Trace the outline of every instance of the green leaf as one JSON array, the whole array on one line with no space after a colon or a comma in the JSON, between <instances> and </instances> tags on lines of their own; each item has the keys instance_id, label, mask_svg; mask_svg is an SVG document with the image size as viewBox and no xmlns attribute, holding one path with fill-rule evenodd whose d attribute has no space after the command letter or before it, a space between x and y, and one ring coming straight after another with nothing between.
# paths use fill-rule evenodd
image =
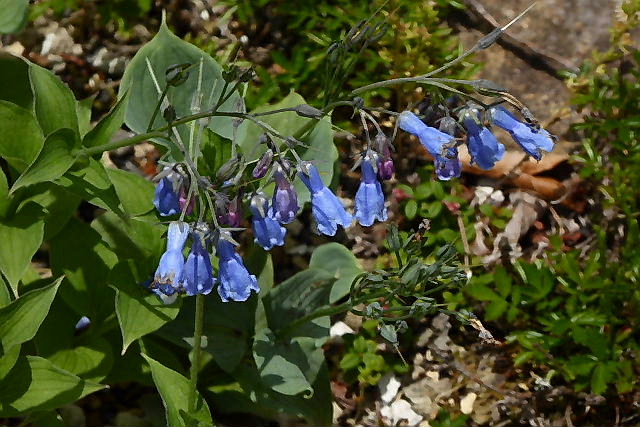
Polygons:
<instances>
[{"instance_id":1,"label":"green leaf","mask_svg":"<svg viewBox=\"0 0 640 427\"><path fill-rule=\"evenodd\" d=\"M179 311L182 299L178 298L174 304L166 305L156 296L143 287L141 283L149 278L141 274L133 261L122 261L116 265L109 275L108 283L116 290L115 307L123 339L122 354L124 354L128 348L136 339L155 331L176 317Z\"/></svg>"},{"instance_id":2,"label":"green leaf","mask_svg":"<svg viewBox=\"0 0 640 427\"><path fill-rule=\"evenodd\" d=\"M614 382L618 372L618 363L611 361L598 363L593 371L591 379L591 389L594 394L604 394L608 388L608 384Z\"/></svg>"},{"instance_id":3,"label":"green leaf","mask_svg":"<svg viewBox=\"0 0 640 427\"><path fill-rule=\"evenodd\" d=\"M349 294L351 285L356 276L362 273L363 271L357 259L349 249L338 243L330 243L317 247L313 252L310 261L309 267L324 270L330 273L336 280L331 290L329 302L333 303Z\"/></svg>"},{"instance_id":4,"label":"green leaf","mask_svg":"<svg viewBox=\"0 0 640 427\"><path fill-rule=\"evenodd\" d=\"M149 181L134 173L118 169L107 168L106 170L110 180L113 184L124 210L129 216L138 216L149 212L154 209L153 201L155 194L155 186Z\"/></svg>"},{"instance_id":5,"label":"green leaf","mask_svg":"<svg viewBox=\"0 0 640 427\"><path fill-rule=\"evenodd\" d=\"M35 335L38 329L48 313L52 302L56 295L59 286L63 278L61 277L49 286L28 292L8 305L0 309L0 339L2 346L2 351L6 352L14 346L31 340Z\"/></svg>"},{"instance_id":6,"label":"green leaf","mask_svg":"<svg viewBox=\"0 0 640 427\"><path fill-rule=\"evenodd\" d=\"M79 134L80 138L84 138L87 133L91 130L92 107L98 93L94 93L94 94L84 99L75 102L76 109L76 113L78 120Z\"/></svg>"},{"instance_id":7,"label":"green leaf","mask_svg":"<svg viewBox=\"0 0 640 427\"><path fill-rule=\"evenodd\" d=\"M113 364L113 356L111 346L105 338L93 338L89 343L72 348L66 348L59 351L47 358L57 366L78 376L83 379L88 381L99 382L103 380L109 372Z\"/></svg>"},{"instance_id":8,"label":"green leaf","mask_svg":"<svg viewBox=\"0 0 640 427\"><path fill-rule=\"evenodd\" d=\"M31 112L23 108L5 101L0 101L0 135L4 135L2 143L0 146L0 156L4 158L10 165L19 171L23 170L35 160L43 146L44 142L44 138L41 130L35 118Z\"/></svg>"},{"instance_id":9,"label":"green leaf","mask_svg":"<svg viewBox=\"0 0 640 427\"><path fill-rule=\"evenodd\" d=\"M108 287L106 281L109 271L117 262L117 256L105 246L100 235L85 223L73 217L65 227L50 243L50 264L55 275L64 274L71 286L64 287L60 294L66 303L80 315L86 315L96 323L113 312L113 293Z\"/></svg>"},{"instance_id":10,"label":"green leaf","mask_svg":"<svg viewBox=\"0 0 640 427\"><path fill-rule=\"evenodd\" d=\"M507 301L502 299L498 299L490 302L485 311L486 315L485 319L488 321L496 320L506 311L509 305Z\"/></svg>"},{"instance_id":11,"label":"green leaf","mask_svg":"<svg viewBox=\"0 0 640 427\"><path fill-rule=\"evenodd\" d=\"M28 62L21 57L15 56L6 52L0 52L0 81L5 82L11 82L11 84L4 84L0 85L0 99L9 102L27 110L31 110L33 105L33 96L30 84L28 72L29 68ZM3 0L7 2L13 0Z\"/></svg>"},{"instance_id":12,"label":"green leaf","mask_svg":"<svg viewBox=\"0 0 640 427\"><path fill-rule=\"evenodd\" d=\"M60 186L47 183L40 183L21 190L20 197L23 198L17 210L20 211L31 203L35 203L41 207L43 215L41 219L44 223L44 241L49 240L55 236L75 213L80 202L80 198L64 189Z\"/></svg>"},{"instance_id":13,"label":"green leaf","mask_svg":"<svg viewBox=\"0 0 640 427\"><path fill-rule=\"evenodd\" d=\"M15 345L4 352L4 353L0 359L0 381L2 381L15 365L20 355L21 349L21 345Z\"/></svg>"},{"instance_id":14,"label":"green leaf","mask_svg":"<svg viewBox=\"0 0 640 427\"><path fill-rule=\"evenodd\" d=\"M7 285L1 275L0 276L0 308L4 307L11 303L11 294Z\"/></svg>"},{"instance_id":15,"label":"green leaf","mask_svg":"<svg viewBox=\"0 0 640 427\"><path fill-rule=\"evenodd\" d=\"M9 198L9 191L8 184L6 176L4 172L0 170L0 218L5 217L8 211L11 204L11 200Z\"/></svg>"},{"instance_id":16,"label":"green leaf","mask_svg":"<svg viewBox=\"0 0 640 427\"><path fill-rule=\"evenodd\" d=\"M48 360L35 356L27 356L26 359L20 359L7 376L0 384L0 417L12 417L22 415L27 412L51 410L76 401L86 395L105 388L104 385L86 381L56 366Z\"/></svg>"},{"instance_id":17,"label":"green leaf","mask_svg":"<svg viewBox=\"0 0 640 427\"><path fill-rule=\"evenodd\" d=\"M206 402L198 392L195 412L186 417L184 415L188 409L189 389L189 380L178 373L166 367L148 356L144 354L142 356L146 359L150 366L154 382L159 392L166 410L166 420L168 426L177 427L212 426L213 422L211 417L209 408Z\"/></svg>"},{"instance_id":18,"label":"green leaf","mask_svg":"<svg viewBox=\"0 0 640 427\"><path fill-rule=\"evenodd\" d=\"M112 138L121 127L124 121L128 100L128 92L125 92L112 109L106 116L102 118L92 130L87 133L83 139L83 145L90 147L106 144L111 141Z\"/></svg>"},{"instance_id":19,"label":"green leaf","mask_svg":"<svg viewBox=\"0 0 640 427\"><path fill-rule=\"evenodd\" d=\"M18 283L21 278L27 269L33 256L42 244L44 232L44 223L39 219L40 211L32 205L21 210L13 219L0 221L0 241L2 241L2 248L0 248L0 269L7 279L13 291L14 295L18 296Z\"/></svg>"},{"instance_id":20,"label":"green leaf","mask_svg":"<svg viewBox=\"0 0 640 427\"><path fill-rule=\"evenodd\" d=\"M75 158L71 153L76 141L76 135L71 129L59 129L48 136L45 141L41 151L36 159L20 177L16 181L11 189L11 194L20 188L42 182L51 182L62 176L75 162Z\"/></svg>"},{"instance_id":21,"label":"green leaf","mask_svg":"<svg viewBox=\"0 0 640 427\"><path fill-rule=\"evenodd\" d=\"M29 75L34 96L34 108L36 117L44 134L47 135L59 129L65 128L73 130L79 136L78 123L78 119L76 113L76 101L70 89L56 76L51 72L30 62Z\"/></svg>"},{"instance_id":22,"label":"green leaf","mask_svg":"<svg viewBox=\"0 0 640 427\"><path fill-rule=\"evenodd\" d=\"M87 166L78 170L69 171L55 182L74 194L79 196L88 202L104 209L109 210L123 216L124 214L120 206L120 202L113 184L103 165L97 160L90 158Z\"/></svg>"},{"instance_id":23,"label":"green leaf","mask_svg":"<svg viewBox=\"0 0 640 427\"><path fill-rule=\"evenodd\" d=\"M171 33L164 20L158 32L153 39L139 50L126 69L120 85L119 98L126 92L129 92L130 101L125 116L125 124L136 133L145 133L160 96L160 93L153 80L156 79L161 92L166 84L166 69L173 65L185 63L194 64L185 83L168 91L167 100L175 109L178 117L192 114L191 105L201 79L203 105L200 110L205 111L212 108L220 97L224 84L221 67L213 58L195 46L182 40ZM232 139L232 118L224 117L213 117L208 126L212 131L228 139ZM236 91L217 111L235 111L236 105L240 98ZM189 141L188 125L179 126L180 133L185 144ZM158 114L152 127L156 128L165 125L166 121ZM153 70L153 77L149 69Z\"/></svg>"},{"instance_id":24,"label":"green leaf","mask_svg":"<svg viewBox=\"0 0 640 427\"><path fill-rule=\"evenodd\" d=\"M493 301L502 300L502 298L495 292L486 286L482 285L478 283L472 283L466 288L466 292L474 298L483 301Z\"/></svg>"},{"instance_id":25,"label":"green leaf","mask_svg":"<svg viewBox=\"0 0 640 427\"><path fill-rule=\"evenodd\" d=\"M0 0L0 34L10 34L19 32L23 29L27 21L29 2L28 0Z\"/></svg>"},{"instance_id":26,"label":"green leaf","mask_svg":"<svg viewBox=\"0 0 640 427\"><path fill-rule=\"evenodd\" d=\"M315 380L324 360L324 353L320 344L316 339L309 337L296 337L286 341L278 340L270 329L266 328L257 333L254 340L253 354L262 382L273 390L286 395L296 395L303 392L309 398L313 393L312 384Z\"/></svg>"},{"instance_id":27,"label":"green leaf","mask_svg":"<svg viewBox=\"0 0 640 427\"><path fill-rule=\"evenodd\" d=\"M313 161L319 171L324 183L328 185L333 181L334 165L338 157L338 153L333 141L333 133L330 118L326 117L316 124L312 132L302 140L309 148L298 147L297 151L303 160ZM294 112L279 113L262 117L261 120L274 128L281 134L285 136L293 136L312 119L300 117ZM246 135L242 138L238 138L238 143L242 148L247 160L254 160L261 156L266 149L265 145L259 145L260 136L265 132L261 127L246 120L243 125L246 129ZM255 109L253 112L257 113L275 109L294 107L306 103L303 97L292 91L288 96L278 103L269 105ZM298 195L299 204L307 203L310 199L310 195L306 187L301 181L296 179L294 185Z\"/></svg>"},{"instance_id":28,"label":"green leaf","mask_svg":"<svg viewBox=\"0 0 640 427\"><path fill-rule=\"evenodd\" d=\"M160 225L154 217L140 217L133 219L128 219L124 220L113 213L107 212L98 217L91 223L91 227L101 235L103 240L111 250L117 254L120 259L125 259L148 260L152 258L157 260L164 249L166 242L162 235L166 232L166 227Z\"/></svg>"},{"instance_id":29,"label":"green leaf","mask_svg":"<svg viewBox=\"0 0 640 427\"><path fill-rule=\"evenodd\" d=\"M417 213L418 207L416 200L412 199L410 200L409 200L405 206L404 211L405 215L407 219L411 220L416 217Z\"/></svg>"}]
</instances>

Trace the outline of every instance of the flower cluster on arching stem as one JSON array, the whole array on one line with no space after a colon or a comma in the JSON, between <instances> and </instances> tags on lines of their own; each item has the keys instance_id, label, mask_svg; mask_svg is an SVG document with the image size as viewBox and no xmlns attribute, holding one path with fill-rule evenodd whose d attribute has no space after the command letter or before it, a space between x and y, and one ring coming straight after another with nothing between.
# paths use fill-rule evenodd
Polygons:
<instances>
[{"instance_id":1,"label":"flower cluster on arching stem","mask_svg":"<svg viewBox=\"0 0 640 427\"><path fill-rule=\"evenodd\" d=\"M243 225L249 223L255 243L267 251L285 244L288 224L295 220L301 209L295 183L297 179L309 190L311 210L318 233L334 237L340 228L349 228L355 221L365 228L388 219L383 182L392 180L395 170L392 141L383 131L371 108L367 109L361 100L351 106L361 117L366 138L364 148L355 161L355 167L360 169L361 181L354 198L353 213L349 212L341 200L324 181L314 161L302 160L296 151L299 142L294 136L270 135L267 131L258 142L266 145L262 155L251 163L235 150L230 159L217 170L214 177L201 177L194 162L185 157L185 161L167 165L157 177L154 205L162 217L174 217L168 228L166 251L162 255L149 288L167 302L171 302L179 294L194 295L211 293L215 287L222 301L245 301L260 290L257 279L245 266L233 235L244 231ZM523 121L501 105L485 106L469 102L452 112L442 105L437 120L421 118L412 111L394 113L399 128L415 136L434 159L436 176L443 181L461 176L462 162L459 156L461 146L466 144L472 163L483 169L491 169L504 157L505 147L492 132L493 125L506 130L524 151L537 160L554 148L554 138L538 125L526 109ZM305 105L290 109L305 117L321 118L320 111ZM377 131L376 137L370 138L367 120ZM218 256L217 272L211 257ZM245 213L251 214L250 222L245 222ZM273 188L272 194L268 195L264 188ZM254 163L250 172L248 166ZM281 144L275 142L279 137Z\"/></svg>"}]
</instances>

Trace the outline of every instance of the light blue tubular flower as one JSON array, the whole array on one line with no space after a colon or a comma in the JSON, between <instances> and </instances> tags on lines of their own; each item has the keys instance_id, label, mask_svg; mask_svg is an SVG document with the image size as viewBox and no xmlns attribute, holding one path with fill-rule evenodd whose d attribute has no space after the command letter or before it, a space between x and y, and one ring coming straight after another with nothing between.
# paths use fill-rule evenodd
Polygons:
<instances>
[{"instance_id":1,"label":"light blue tubular flower","mask_svg":"<svg viewBox=\"0 0 640 427\"><path fill-rule=\"evenodd\" d=\"M299 210L297 195L291 183L286 176L282 167L277 165L274 172L274 177L276 184L276 188L274 192L271 211L272 217L282 224L289 224L294 220Z\"/></svg>"},{"instance_id":2,"label":"light blue tubular flower","mask_svg":"<svg viewBox=\"0 0 640 427\"><path fill-rule=\"evenodd\" d=\"M277 220L273 218L273 214L270 210L268 201L265 196L260 193L252 197L250 209L253 215L252 221L255 238L255 242L262 246L265 250L269 250L276 246L283 246L286 233L286 229L280 225Z\"/></svg>"},{"instance_id":3,"label":"light blue tubular flower","mask_svg":"<svg viewBox=\"0 0 640 427\"><path fill-rule=\"evenodd\" d=\"M219 274L220 284L218 288L218 292L223 302L234 301L246 301L250 296L252 291L259 292L260 290L256 277L249 273L241 258L237 253L233 244L221 237L217 246L217 254L219 258Z\"/></svg>"},{"instance_id":4,"label":"light blue tubular flower","mask_svg":"<svg viewBox=\"0 0 640 427\"><path fill-rule=\"evenodd\" d=\"M180 212L179 193L176 183L170 176L161 179L155 190L154 205L162 217L163 216L169 216L174 215Z\"/></svg>"},{"instance_id":5,"label":"light blue tubular flower","mask_svg":"<svg viewBox=\"0 0 640 427\"><path fill-rule=\"evenodd\" d=\"M454 141L454 137L437 129L428 126L413 113L409 111L403 111L399 117L399 127L405 131L417 136L422 143L433 157L442 156L443 146Z\"/></svg>"},{"instance_id":6,"label":"light blue tubular flower","mask_svg":"<svg viewBox=\"0 0 640 427\"><path fill-rule=\"evenodd\" d=\"M307 187L311 193L312 213L317 222L318 230L323 234L330 236L334 236L337 231L337 226L349 227L353 221L352 215L347 212L342 204L335 194L323 183L316 167L310 162L303 162L300 167L299 177Z\"/></svg>"},{"instance_id":7,"label":"light blue tubular flower","mask_svg":"<svg viewBox=\"0 0 640 427\"><path fill-rule=\"evenodd\" d=\"M502 128L510 133L512 137L522 148L526 152L538 161L543 157L541 151L551 152L555 144L551 135L545 130L541 128L540 129L519 120L511 113L503 107L495 107L490 110L493 123Z\"/></svg>"},{"instance_id":8,"label":"light blue tubular flower","mask_svg":"<svg viewBox=\"0 0 640 427\"><path fill-rule=\"evenodd\" d=\"M168 231L167 244L167 249L161 257L158 267L155 273L153 282L151 287L157 289L165 295L171 295L180 289L180 281L182 277L185 262L184 260L183 251L185 243L189 234L189 226L185 222L170 222Z\"/></svg>"},{"instance_id":9,"label":"light blue tubular flower","mask_svg":"<svg viewBox=\"0 0 640 427\"><path fill-rule=\"evenodd\" d=\"M382 221L387 221L387 210L385 206L385 200L383 191L372 163L376 161L371 156L366 155L363 160L361 167L362 177L361 183L356 194L355 203L355 217L360 224L364 226L371 226L375 220Z\"/></svg>"},{"instance_id":10,"label":"light blue tubular flower","mask_svg":"<svg viewBox=\"0 0 640 427\"><path fill-rule=\"evenodd\" d=\"M487 128L478 124L472 117L465 117L464 122L467 131L468 141L468 147L472 158L472 162L476 164L481 168L487 170L492 169L497 161L501 160L505 153L505 148L503 144L499 142L493 133Z\"/></svg>"},{"instance_id":11,"label":"light blue tubular flower","mask_svg":"<svg viewBox=\"0 0 640 427\"><path fill-rule=\"evenodd\" d=\"M206 243L203 235L195 230L192 234L192 247L184 266L181 283L188 295L202 294L206 295L210 293L216 281L213 275L213 271L209 254L206 248Z\"/></svg>"}]
</instances>

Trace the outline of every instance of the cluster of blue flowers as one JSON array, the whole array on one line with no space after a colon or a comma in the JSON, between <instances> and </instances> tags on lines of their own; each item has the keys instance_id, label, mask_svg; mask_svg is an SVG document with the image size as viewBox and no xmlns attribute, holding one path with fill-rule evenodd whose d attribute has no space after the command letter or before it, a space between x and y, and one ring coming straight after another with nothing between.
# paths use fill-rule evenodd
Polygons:
<instances>
[{"instance_id":1,"label":"cluster of blue flowers","mask_svg":"<svg viewBox=\"0 0 640 427\"><path fill-rule=\"evenodd\" d=\"M390 141L381 132L359 160L361 171L361 183L356 193L354 215L350 214L335 194L323 183L318 170L312 162L300 161L295 170L285 158L274 161L273 151L268 150L253 170L254 178L263 178L270 169L276 186L272 199L260 191L252 195L249 205L255 242L266 250L285 245L286 225L293 221L300 209L292 181L297 176L310 191L312 212L319 232L328 236L335 236L339 226L350 227L355 219L363 226L372 226L374 221L387 221L387 211L381 181L390 179L394 172ZM247 301L252 291L259 292L258 280L247 269L238 253L230 231L241 226L243 198L241 192L230 200L223 198L214 228L201 222L191 225L181 221L170 222L166 250L162 256L150 288L163 298L180 293L189 295L209 294L216 284L222 301ZM400 128L416 136L435 159L436 173L440 179L447 180L460 175L461 169L456 139L449 128L449 133L429 126L410 111L399 114L398 124ZM505 148L482 122L476 109L468 108L459 117L467 132L467 143L473 162L483 169L490 169L504 156ZM543 151L552 151L554 144L551 135L545 130L519 120L504 108L496 107L488 110L488 116L493 123L509 132L517 143L530 155L539 160ZM177 166L164 172L156 189L154 203L161 216L171 216L193 210L193 199L186 197L189 181ZM209 249L214 248L218 258L218 279L214 276ZM183 251L190 236L191 248L185 261Z\"/></svg>"}]
</instances>

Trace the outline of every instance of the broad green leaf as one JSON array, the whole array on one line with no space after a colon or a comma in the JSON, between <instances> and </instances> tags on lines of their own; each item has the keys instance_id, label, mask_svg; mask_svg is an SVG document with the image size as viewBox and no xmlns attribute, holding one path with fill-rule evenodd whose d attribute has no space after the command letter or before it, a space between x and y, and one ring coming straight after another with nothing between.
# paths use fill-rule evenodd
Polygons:
<instances>
[{"instance_id":1,"label":"broad green leaf","mask_svg":"<svg viewBox=\"0 0 640 427\"><path fill-rule=\"evenodd\" d=\"M124 220L109 211L97 217L91 224L91 227L101 235L104 242L110 249L118 255L119 259L125 259L146 260L150 258L157 258L158 260L166 245L166 240L162 237L166 231L166 227L160 225L154 217L144 218L146 217L131 218Z\"/></svg>"},{"instance_id":2,"label":"broad green leaf","mask_svg":"<svg viewBox=\"0 0 640 427\"><path fill-rule=\"evenodd\" d=\"M19 196L23 199L18 208L18 212L30 203L35 203L42 208L44 227L44 241L48 241L55 236L75 213L80 202L80 198L64 189L60 186L47 183L40 183L21 190Z\"/></svg>"},{"instance_id":3,"label":"broad green leaf","mask_svg":"<svg viewBox=\"0 0 640 427\"><path fill-rule=\"evenodd\" d=\"M160 97L160 93L166 85L166 70L173 65L186 63L194 64L185 83L168 91L167 99L175 109L178 117L192 114L192 103L200 85L202 96L202 112L210 109L215 105L220 97L224 84L221 67L213 58L193 45L184 41L172 34L164 21L154 38L139 50L127 67L121 82L119 96L128 91L130 99L125 118L125 122L129 128L138 133L146 132L153 112ZM208 126L212 131L228 139L232 138L232 119L225 117L214 117ZM217 110L222 111L235 111L240 96L236 93ZM183 124L180 128L180 134L185 144L189 142L189 127ZM152 126L156 128L167 124L159 113Z\"/></svg>"},{"instance_id":4,"label":"broad green leaf","mask_svg":"<svg viewBox=\"0 0 640 427\"><path fill-rule=\"evenodd\" d=\"M213 386L208 389L214 392L211 396L218 411L226 413L245 413L250 412L268 419L276 419L280 414L284 413L302 417L306 420L308 425L326 426L331 425L333 411L331 409L333 398L331 391L328 370L325 363L323 363L313 384L313 398L303 394L292 396L276 392L263 383L255 366L244 363L238 367L233 375L237 382L233 383Z\"/></svg>"},{"instance_id":5,"label":"broad green leaf","mask_svg":"<svg viewBox=\"0 0 640 427\"><path fill-rule=\"evenodd\" d=\"M59 129L65 128L73 130L79 136L78 121L76 113L76 101L72 92L58 77L48 70L47 70L30 62L29 75L34 96L34 108L36 117L44 134L47 135Z\"/></svg>"},{"instance_id":6,"label":"broad green leaf","mask_svg":"<svg viewBox=\"0 0 640 427\"><path fill-rule=\"evenodd\" d=\"M114 267L109 276L108 282L116 291L115 303L117 315L122 335L122 355L126 352L127 348L137 339L158 329L166 323L175 319L179 311L182 299L178 298L174 304L166 305L156 296L143 287L141 283L148 279L141 274L133 261L122 261Z\"/></svg>"},{"instance_id":7,"label":"broad green leaf","mask_svg":"<svg viewBox=\"0 0 640 427\"><path fill-rule=\"evenodd\" d=\"M22 415L27 412L51 410L75 401L106 386L86 381L56 366L48 360L35 356L28 356L24 359L20 359L7 376L0 384L0 417L10 417Z\"/></svg>"},{"instance_id":8,"label":"broad green leaf","mask_svg":"<svg viewBox=\"0 0 640 427\"><path fill-rule=\"evenodd\" d=\"M0 269L7 279L13 291L14 295L18 296L18 283L28 267L33 256L42 244L44 232L44 222L38 218L42 212L33 205L25 208L18 212L14 218L0 221L0 240L3 244L0 248Z\"/></svg>"},{"instance_id":9,"label":"broad green leaf","mask_svg":"<svg viewBox=\"0 0 640 427\"><path fill-rule=\"evenodd\" d=\"M29 2L28 0L0 0L0 34L9 34L18 32L22 30L27 22Z\"/></svg>"},{"instance_id":10,"label":"broad green leaf","mask_svg":"<svg viewBox=\"0 0 640 427\"><path fill-rule=\"evenodd\" d=\"M279 331L289 326L291 322L307 315L322 307L328 306L330 293L335 280L334 275L325 270L310 268L296 274L279 285L263 297L263 301L268 322L269 328L277 333ZM290 332L291 335L310 336L323 340L328 336L328 321L326 326L315 323L307 323Z\"/></svg>"},{"instance_id":11,"label":"broad green leaf","mask_svg":"<svg viewBox=\"0 0 640 427\"><path fill-rule=\"evenodd\" d=\"M33 97L28 74L29 66L26 60L20 57L4 52L0 52L0 81L5 82L11 82L11 84L4 84L0 85L0 100L7 101L27 110L31 110L33 105ZM0 3L8 1L13 0L0 0Z\"/></svg>"},{"instance_id":12,"label":"broad green leaf","mask_svg":"<svg viewBox=\"0 0 640 427\"><path fill-rule=\"evenodd\" d=\"M7 306L11 301L11 294L7 285L1 275L0 276L0 308Z\"/></svg>"},{"instance_id":13,"label":"broad green leaf","mask_svg":"<svg viewBox=\"0 0 640 427\"><path fill-rule=\"evenodd\" d=\"M8 305L0 309L0 338L3 352L5 352L14 346L31 340L35 335L38 329L48 313L52 302L55 297L59 286L63 278L61 277L49 286L28 292L18 298Z\"/></svg>"},{"instance_id":14,"label":"broad green leaf","mask_svg":"<svg viewBox=\"0 0 640 427\"><path fill-rule=\"evenodd\" d=\"M78 219L73 218L67 224L50 242L50 263L54 274L64 274L70 285L63 288L61 295L65 302L81 316L86 315L95 322L99 322L109 314L113 312L112 291L108 288L106 280L110 270L117 262L117 256L103 244L101 236L88 225Z\"/></svg>"},{"instance_id":15,"label":"broad green leaf","mask_svg":"<svg viewBox=\"0 0 640 427\"><path fill-rule=\"evenodd\" d=\"M44 138L41 130L35 118L31 112L14 104L4 101L0 101L0 135L3 135L2 145L0 143L0 157L3 157L8 163L19 171L23 170L33 162L42 148L44 142Z\"/></svg>"},{"instance_id":16,"label":"broad green leaf","mask_svg":"<svg viewBox=\"0 0 640 427\"><path fill-rule=\"evenodd\" d=\"M326 117L316 124L312 132L302 140L309 148L298 147L297 151L303 159L313 161L317 167L324 183L328 185L332 181L334 170L334 164L339 156L333 141L333 133L330 119ZM293 111L261 117L261 120L274 128L284 136L293 136L312 119L300 117ZM265 131L253 122L245 121L243 125L246 129L246 135L238 140L244 154L248 160L256 160L266 150L266 146L259 144L260 137ZM303 97L292 91L288 96L278 103L258 108L252 112L257 113L275 109L294 107L306 103ZM310 194L302 182L297 178L294 185L298 193L298 198L300 205L310 200Z\"/></svg>"},{"instance_id":17,"label":"broad green leaf","mask_svg":"<svg viewBox=\"0 0 640 427\"><path fill-rule=\"evenodd\" d=\"M0 218L2 218L6 215L8 211L10 206L9 191L7 179L4 171L0 171Z\"/></svg>"},{"instance_id":18,"label":"broad green leaf","mask_svg":"<svg viewBox=\"0 0 640 427\"><path fill-rule=\"evenodd\" d=\"M330 273L336 280L332 288L329 302L333 303L349 294L351 285L356 276L363 272L357 259L349 249L338 243L329 243L318 247L313 252L310 261L309 267L324 270Z\"/></svg>"},{"instance_id":19,"label":"broad green leaf","mask_svg":"<svg viewBox=\"0 0 640 427\"><path fill-rule=\"evenodd\" d=\"M107 340L98 337L91 340L91 342L72 348L68 348L62 349L49 357L47 359L59 367L87 381L99 382L103 380L109 372L113 364L113 356L111 346Z\"/></svg>"},{"instance_id":20,"label":"broad green leaf","mask_svg":"<svg viewBox=\"0 0 640 427\"><path fill-rule=\"evenodd\" d=\"M488 305L485 312L486 314L485 320L489 321L496 320L506 311L509 305L507 301L502 299L496 299L498 300L491 301Z\"/></svg>"},{"instance_id":21,"label":"broad green leaf","mask_svg":"<svg viewBox=\"0 0 640 427\"><path fill-rule=\"evenodd\" d=\"M12 347L5 351L3 355L0 358L0 381L2 381L11 370L16 363L20 355L21 349L21 344Z\"/></svg>"},{"instance_id":22,"label":"broad green leaf","mask_svg":"<svg viewBox=\"0 0 640 427\"><path fill-rule=\"evenodd\" d=\"M71 153L76 140L76 135L71 129L59 129L48 136L45 141L41 151L36 159L16 181L11 189L11 194L20 188L42 182L51 182L62 176L75 162L75 158Z\"/></svg>"},{"instance_id":23,"label":"broad green leaf","mask_svg":"<svg viewBox=\"0 0 640 427\"><path fill-rule=\"evenodd\" d=\"M232 145L231 141L218 135L209 129L205 129L203 133L201 146L202 156L199 163L199 167L204 175L215 176L220 167L231 158L231 149Z\"/></svg>"},{"instance_id":24,"label":"broad green leaf","mask_svg":"<svg viewBox=\"0 0 640 427\"><path fill-rule=\"evenodd\" d=\"M87 133L91 130L91 125L92 107L98 93L94 93L94 94L84 99L75 102L76 109L76 113L78 120L79 134L80 138L84 138Z\"/></svg>"},{"instance_id":25,"label":"broad green leaf","mask_svg":"<svg viewBox=\"0 0 640 427\"><path fill-rule=\"evenodd\" d=\"M591 379L591 390L593 393L601 395L605 393L608 387L608 384L614 382L615 378L618 373L618 363L611 361L598 363L593 371Z\"/></svg>"},{"instance_id":26,"label":"broad green leaf","mask_svg":"<svg viewBox=\"0 0 640 427\"><path fill-rule=\"evenodd\" d=\"M149 212L154 209L153 201L155 194L155 186L149 181L134 173L118 169L108 168L106 170L118 196L125 212L131 216L138 216Z\"/></svg>"},{"instance_id":27,"label":"broad green leaf","mask_svg":"<svg viewBox=\"0 0 640 427\"><path fill-rule=\"evenodd\" d=\"M123 124L128 101L128 92L125 92L112 109L106 116L102 118L91 131L89 131L83 139L83 145L90 147L102 145L110 142L113 137Z\"/></svg>"},{"instance_id":28,"label":"broad green leaf","mask_svg":"<svg viewBox=\"0 0 640 427\"><path fill-rule=\"evenodd\" d=\"M324 360L324 354L321 344L315 338L307 337L297 337L284 341L277 339L270 329L266 328L258 332L254 339L253 354L262 382L273 390L286 395L296 395L302 392L309 397L313 394L312 384L315 380Z\"/></svg>"},{"instance_id":29,"label":"broad green leaf","mask_svg":"<svg viewBox=\"0 0 640 427\"><path fill-rule=\"evenodd\" d=\"M189 380L177 372L166 367L148 356L143 354L150 366L154 382L162 398L165 407L167 426L178 427L212 426L213 422L210 413L209 407L198 392L195 413L189 413L187 417L185 414L188 409L189 389Z\"/></svg>"},{"instance_id":30,"label":"broad green leaf","mask_svg":"<svg viewBox=\"0 0 640 427\"><path fill-rule=\"evenodd\" d=\"M119 215L124 215L120 206L120 201L113 185L103 165L97 160L90 158L87 166L81 169L69 171L55 182L74 194L78 195L88 202L104 209L113 211Z\"/></svg>"}]
</instances>

